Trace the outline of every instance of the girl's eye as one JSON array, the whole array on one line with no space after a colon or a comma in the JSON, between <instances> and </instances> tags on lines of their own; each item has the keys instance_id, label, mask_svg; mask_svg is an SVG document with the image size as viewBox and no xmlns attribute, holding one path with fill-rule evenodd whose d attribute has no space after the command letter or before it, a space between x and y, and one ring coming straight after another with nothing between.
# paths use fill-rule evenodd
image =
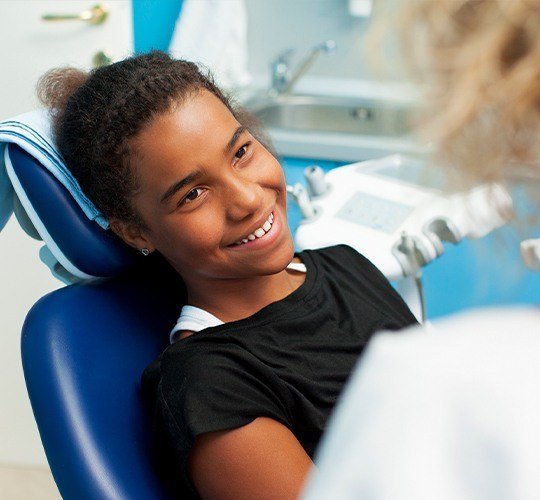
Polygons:
<instances>
[{"instance_id":1,"label":"girl's eye","mask_svg":"<svg viewBox=\"0 0 540 500\"><path fill-rule=\"evenodd\" d=\"M201 190L201 188L195 188L189 192L179 203L178 206L180 206L186 203L190 203L194 201L199 197L197 196L192 196L192 194L198 192L196 191Z\"/></svg>"},{"instance_id":2,"label":"girl's eye","mask_svg":"<svg viewBox=\"0 0 540 500\"><path fill-rule=\"evenodd\" d=\"M249 143L248 143L244 145L236 152L235 157L236 159L240 159L246 154Z\"/></svg>"}]
</instances>

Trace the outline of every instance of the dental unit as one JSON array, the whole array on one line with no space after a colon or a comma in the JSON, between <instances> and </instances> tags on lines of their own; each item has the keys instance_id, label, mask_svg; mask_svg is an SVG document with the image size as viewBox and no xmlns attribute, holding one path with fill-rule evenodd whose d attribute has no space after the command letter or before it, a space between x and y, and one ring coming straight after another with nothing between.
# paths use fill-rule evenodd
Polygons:
<instances>
[{"instance_id":1,"label":"dental unit","mask_svg":"<svg viewBox=\"0 0 540 500\"><path fill-rule=\"evenodd\" d=\"M363 254L374 263L389 280L396 282L396 286L419 321L425 321L425 309L422 285L422 267L443 254L445 242L456 243L465 238L478 238L484 236L507 222L512 217L513 206L510 194L499 184L477 186L465 192L446 193L442 179L428 174L424 169L424 162L418 159L401 155L393 155L384 158L356 163L336 168L326 173L319 166L307 167L304 172L308 190L300 183L287 187L287 191L298 205L303 217L295 236L295 242L299 249L319 248L340 243L348 244ZM533 261L533 250L527 248L522 251Z\"/></svg>"}]
</instances>

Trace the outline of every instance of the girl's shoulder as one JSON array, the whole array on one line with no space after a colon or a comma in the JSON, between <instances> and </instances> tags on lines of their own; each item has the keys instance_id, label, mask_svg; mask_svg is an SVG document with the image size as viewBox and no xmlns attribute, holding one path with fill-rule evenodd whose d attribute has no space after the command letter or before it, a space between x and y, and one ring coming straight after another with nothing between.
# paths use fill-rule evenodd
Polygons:
<instances>
[{"instance_id":1,"label":"girl's shoulder","mask_svg":"<svg viewBox=\"0 0 540 500\"><path fill-rule=\"evenodd\" d=\"M368 258L351 246L345 243L321 248L312 250L308 250L310 256L321 264L325 269L333 274L341 272L343 275L361 277L377 283L386 285L388 281L384 275Z\"/></svg>"}]
</instances>

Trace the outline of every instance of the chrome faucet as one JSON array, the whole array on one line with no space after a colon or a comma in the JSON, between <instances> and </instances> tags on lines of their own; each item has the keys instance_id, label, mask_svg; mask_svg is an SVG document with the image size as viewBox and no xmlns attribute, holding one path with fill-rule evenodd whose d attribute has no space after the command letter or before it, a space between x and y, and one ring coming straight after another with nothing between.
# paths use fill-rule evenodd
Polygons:
<instances>
[{"instance_id":1,"label":"chrome faucet","mask_svg":"<svg viewBox=\"0 0 540 500\"><path fill-rule=\"evenodd\" d=\"M336 43L332 40L328 40L311 48L303 60L298 65L293 72L290 68L290 59L295 50L293 49L288 49L278 55L278 57L271 63L272 85L269 93L273 96L289 94L296 83L305 73L321 53L333 54L337 48Z\"/></svg>"}]
</instances>

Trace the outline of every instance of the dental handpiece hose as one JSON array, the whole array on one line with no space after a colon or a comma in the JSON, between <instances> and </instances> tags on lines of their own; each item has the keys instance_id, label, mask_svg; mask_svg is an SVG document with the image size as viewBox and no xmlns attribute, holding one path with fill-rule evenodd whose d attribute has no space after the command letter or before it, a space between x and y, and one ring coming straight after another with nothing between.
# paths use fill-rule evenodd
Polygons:
<instances>
[{"instance_id":1,"label":"dental handpiece hose","mask_svg":"<svg viewBox=\"0 0 540 500\"><path fill-rule=\"evenodd\" d=\"M422 324L424 323L426 318L425 301L423 289L422 276L423 275L422 268L418 260L418 251L416 242L413 237L404 231L401 235L400 250L407 258L410 265L410 275L413 279L417 290L420 303Z\"/></svg>"}]
</instances>

